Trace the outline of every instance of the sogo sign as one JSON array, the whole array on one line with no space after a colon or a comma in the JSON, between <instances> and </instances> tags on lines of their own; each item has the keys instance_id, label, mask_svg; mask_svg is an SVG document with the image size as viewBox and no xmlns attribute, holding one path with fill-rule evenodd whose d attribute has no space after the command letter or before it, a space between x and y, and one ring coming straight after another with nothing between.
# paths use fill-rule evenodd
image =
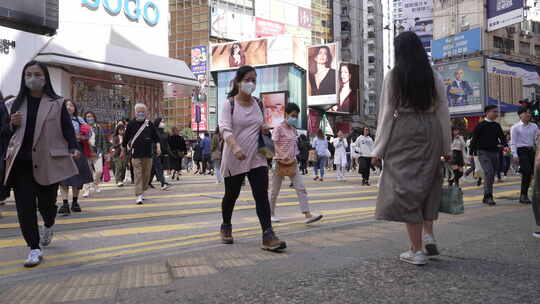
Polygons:
<instances>
[{"instance_id":1,"label":"sogo sign","mask_svg":"<svg viewBox=\"0 0 540 304\"><path fill-rule=\"evenodd\" d=\"M82 5L93 10L97 10L102 2L104 9L110 14L116 16L123 10L127 18L133 21L139 21L141 14L146 23L152 26L156 25L159 21L160 15L159 8L153 1L147 1L141 10L141 0L82 0ZM149 14L152 9L153 14Z\"/></svg>"}]
</instances>

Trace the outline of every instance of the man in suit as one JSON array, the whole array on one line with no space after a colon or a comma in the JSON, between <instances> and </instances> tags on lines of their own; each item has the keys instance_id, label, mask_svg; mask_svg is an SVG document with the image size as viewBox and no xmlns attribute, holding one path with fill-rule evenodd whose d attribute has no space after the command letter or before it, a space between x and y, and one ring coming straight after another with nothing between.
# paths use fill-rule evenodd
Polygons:
<instances>
[{"instance_id":1,"label":"man in suit","mask_svg":"<svg viewBox=\"0 0 540 304\"><path fill-rule=\"evenodd\" d=\"M463 106L468 105L467 100L468 102L468 96L473 94L473 90L468 81L462 80L464 72L461 68L455 72L455 79L447 88L447 93L449 104L449 106Z\"/></svg>"}]
</instances>

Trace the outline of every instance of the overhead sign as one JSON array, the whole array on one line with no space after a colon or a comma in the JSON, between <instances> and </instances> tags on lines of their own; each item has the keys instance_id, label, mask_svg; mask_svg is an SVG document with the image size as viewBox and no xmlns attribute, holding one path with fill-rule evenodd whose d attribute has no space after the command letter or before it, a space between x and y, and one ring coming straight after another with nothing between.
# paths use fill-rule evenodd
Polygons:
<instances>
[{"instance_id":1,"label":"overhead sign","mask_svg":"<svg viewBox=\"0 0 540 304\"><path fill-rule=\"evenodd\" d=\"M492 31L511 25L522 22L524 19L524 0L487 0L487 30Z\"/></svg>"},{"instance_id":2,"label":"overhead sign","mask_svg":"<svg viewBox=\"0 0 540 304\"><path fill-rule=\"evenodd\" d=\"M432 45L432 59L440 59L453 56L460 55L470 54L475 52L481 50L481 28L477 28L467 31L463 32L447 37L441 39L433 40Z\"/></svg>"},{"instance_id":3,"label":"overhead sign","mask_svg":"<svg viewBox=\"0 0 540 304\"><path fill-rule=\"evenodd\" d=\"M396 19L396 25L403 27L403 31L411 31L416 33L421 40L427 52L430 51L431 40L433 39L433 0L425 0L421 1L417 0L401 0L401 17Z\"/></svg>"},{"instance_id":4,"label":"overhead sign","mask_svg":"<svg viewBox=\"0 0 540 304\"><path fill-rule=\"evenodd\" d=\"M256 18L256 28L255 33L257 37L277 36L286 34L285 33L285 24L278 22L273 21L260 18Z\"/></svg>"},{"instance_id":5,"label":"overhead sign","mask_svg":"<svg viewBox=\"0 0 540 304\"><path fill-rule=\"evenodd\" d=\"M517 63L508 62L490 59L487 59L486 63L489 88L489 103L503 102L508 104L519 105L519 101L524 99L535 100L540 94L540 76L538 71L535 66Z\"/></svg>"}]
</instances>

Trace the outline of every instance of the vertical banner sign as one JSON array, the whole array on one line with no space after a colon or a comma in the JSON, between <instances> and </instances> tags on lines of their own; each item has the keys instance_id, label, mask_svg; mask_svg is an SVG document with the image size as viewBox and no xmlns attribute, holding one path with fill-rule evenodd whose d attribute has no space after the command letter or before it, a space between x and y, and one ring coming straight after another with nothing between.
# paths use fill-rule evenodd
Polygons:
<instances>
[{"instance_id":1,"label":"vertical banner sign","mask_svg":"<svg viewBox=\"0 0 540 304\"><path fill-rule=\"evenodd\" d=\"M337 96L337 75L336 71L338 68L337 47L336 43L331 43L329 44L313 46L308 47L308 64L307 62L308 70L308 106L320 106L335 105L338 103Z\"/></svg>"},{"instance_id":2,"label":"vertical banner sign","mask_svg":"<svg viewBox=\"0 0 540 304\"><path fill-rule=\"evenodd\" d=\"M191 124L192 130L204 131L208 131L208 106L207 102L208 70L208 46L198 46L191 49L191 70L199 82L199 87L195 88L192 95Z\"/></svg>"},{"instance_id":3,"label":"vertical banner sign","mask_svg":"<svg viewBox=\"0 0 540 304\"><path fill-rule=\"evenodd\" d=\"M524 19L524 0L488 0L487 7L487 24L488 22L487 30L492 31L511 25L522 22Z\"/></svg>"}]
</instances>

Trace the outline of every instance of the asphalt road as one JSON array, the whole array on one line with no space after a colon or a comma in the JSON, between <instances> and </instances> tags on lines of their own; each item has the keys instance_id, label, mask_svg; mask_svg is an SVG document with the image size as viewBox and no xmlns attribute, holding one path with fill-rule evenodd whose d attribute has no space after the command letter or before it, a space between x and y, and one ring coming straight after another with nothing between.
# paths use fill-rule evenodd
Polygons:
<instances>
[{"instance_id":1,"label":"asphalt road","mask_svg":"<svg viewBox=\"0 0 540 304\"><path fill-rule=\"evenodd\" d=\"M0 220L0 303L304 303L428 303L429 295L438 297L438 303L451 303L472 293L480 295L497 287L487 284L491 275L505 281L520 281L518 290L536 286L527 295L523 294L509 302L500 296L484 302L471 296L470 303L540 303L538 284L540 245L530 237L532 221L529 207L517 204L513 199L518 195L519 179L511 176L494 186L500 204L494 208L480 204L482 189L469 182L463 185L467 213L461 216L442 215L440 231L452 231L437 238L456 247L446 247L442 259L420 269L396 262L396 256L407 247L406 235L399 224L373 221L377 186L361 187L359 178L352 176L345 182L338 182L331 176L322 183L306 178L312 211L324 214L324 220L312 225L304 225L294 191L284 183L277 209L282 222L273 225L279 236L288 242L289 248L284 254L265 253L259 249L260 229L249 187L244 188L233 215L235 246L220 245L218 231L221 220L222 185L216 185L213 177L185 176L168 191L150 190L143 206L136 206L132 186L118 188L111 184L104 186L102 192L81 201L83 213L57 217L55 240L46 250L42 265L30 270L21 267L28 251L19 231L13 202L1 207L3 216ZM484 255L485 247L493 260L473 260ZM515 257L510 268L505 263L508 256ZM429 286L437 280L443 280L446 284ZM517 289L509 293L517 296Z\"/></svg>"}]
</instances>

